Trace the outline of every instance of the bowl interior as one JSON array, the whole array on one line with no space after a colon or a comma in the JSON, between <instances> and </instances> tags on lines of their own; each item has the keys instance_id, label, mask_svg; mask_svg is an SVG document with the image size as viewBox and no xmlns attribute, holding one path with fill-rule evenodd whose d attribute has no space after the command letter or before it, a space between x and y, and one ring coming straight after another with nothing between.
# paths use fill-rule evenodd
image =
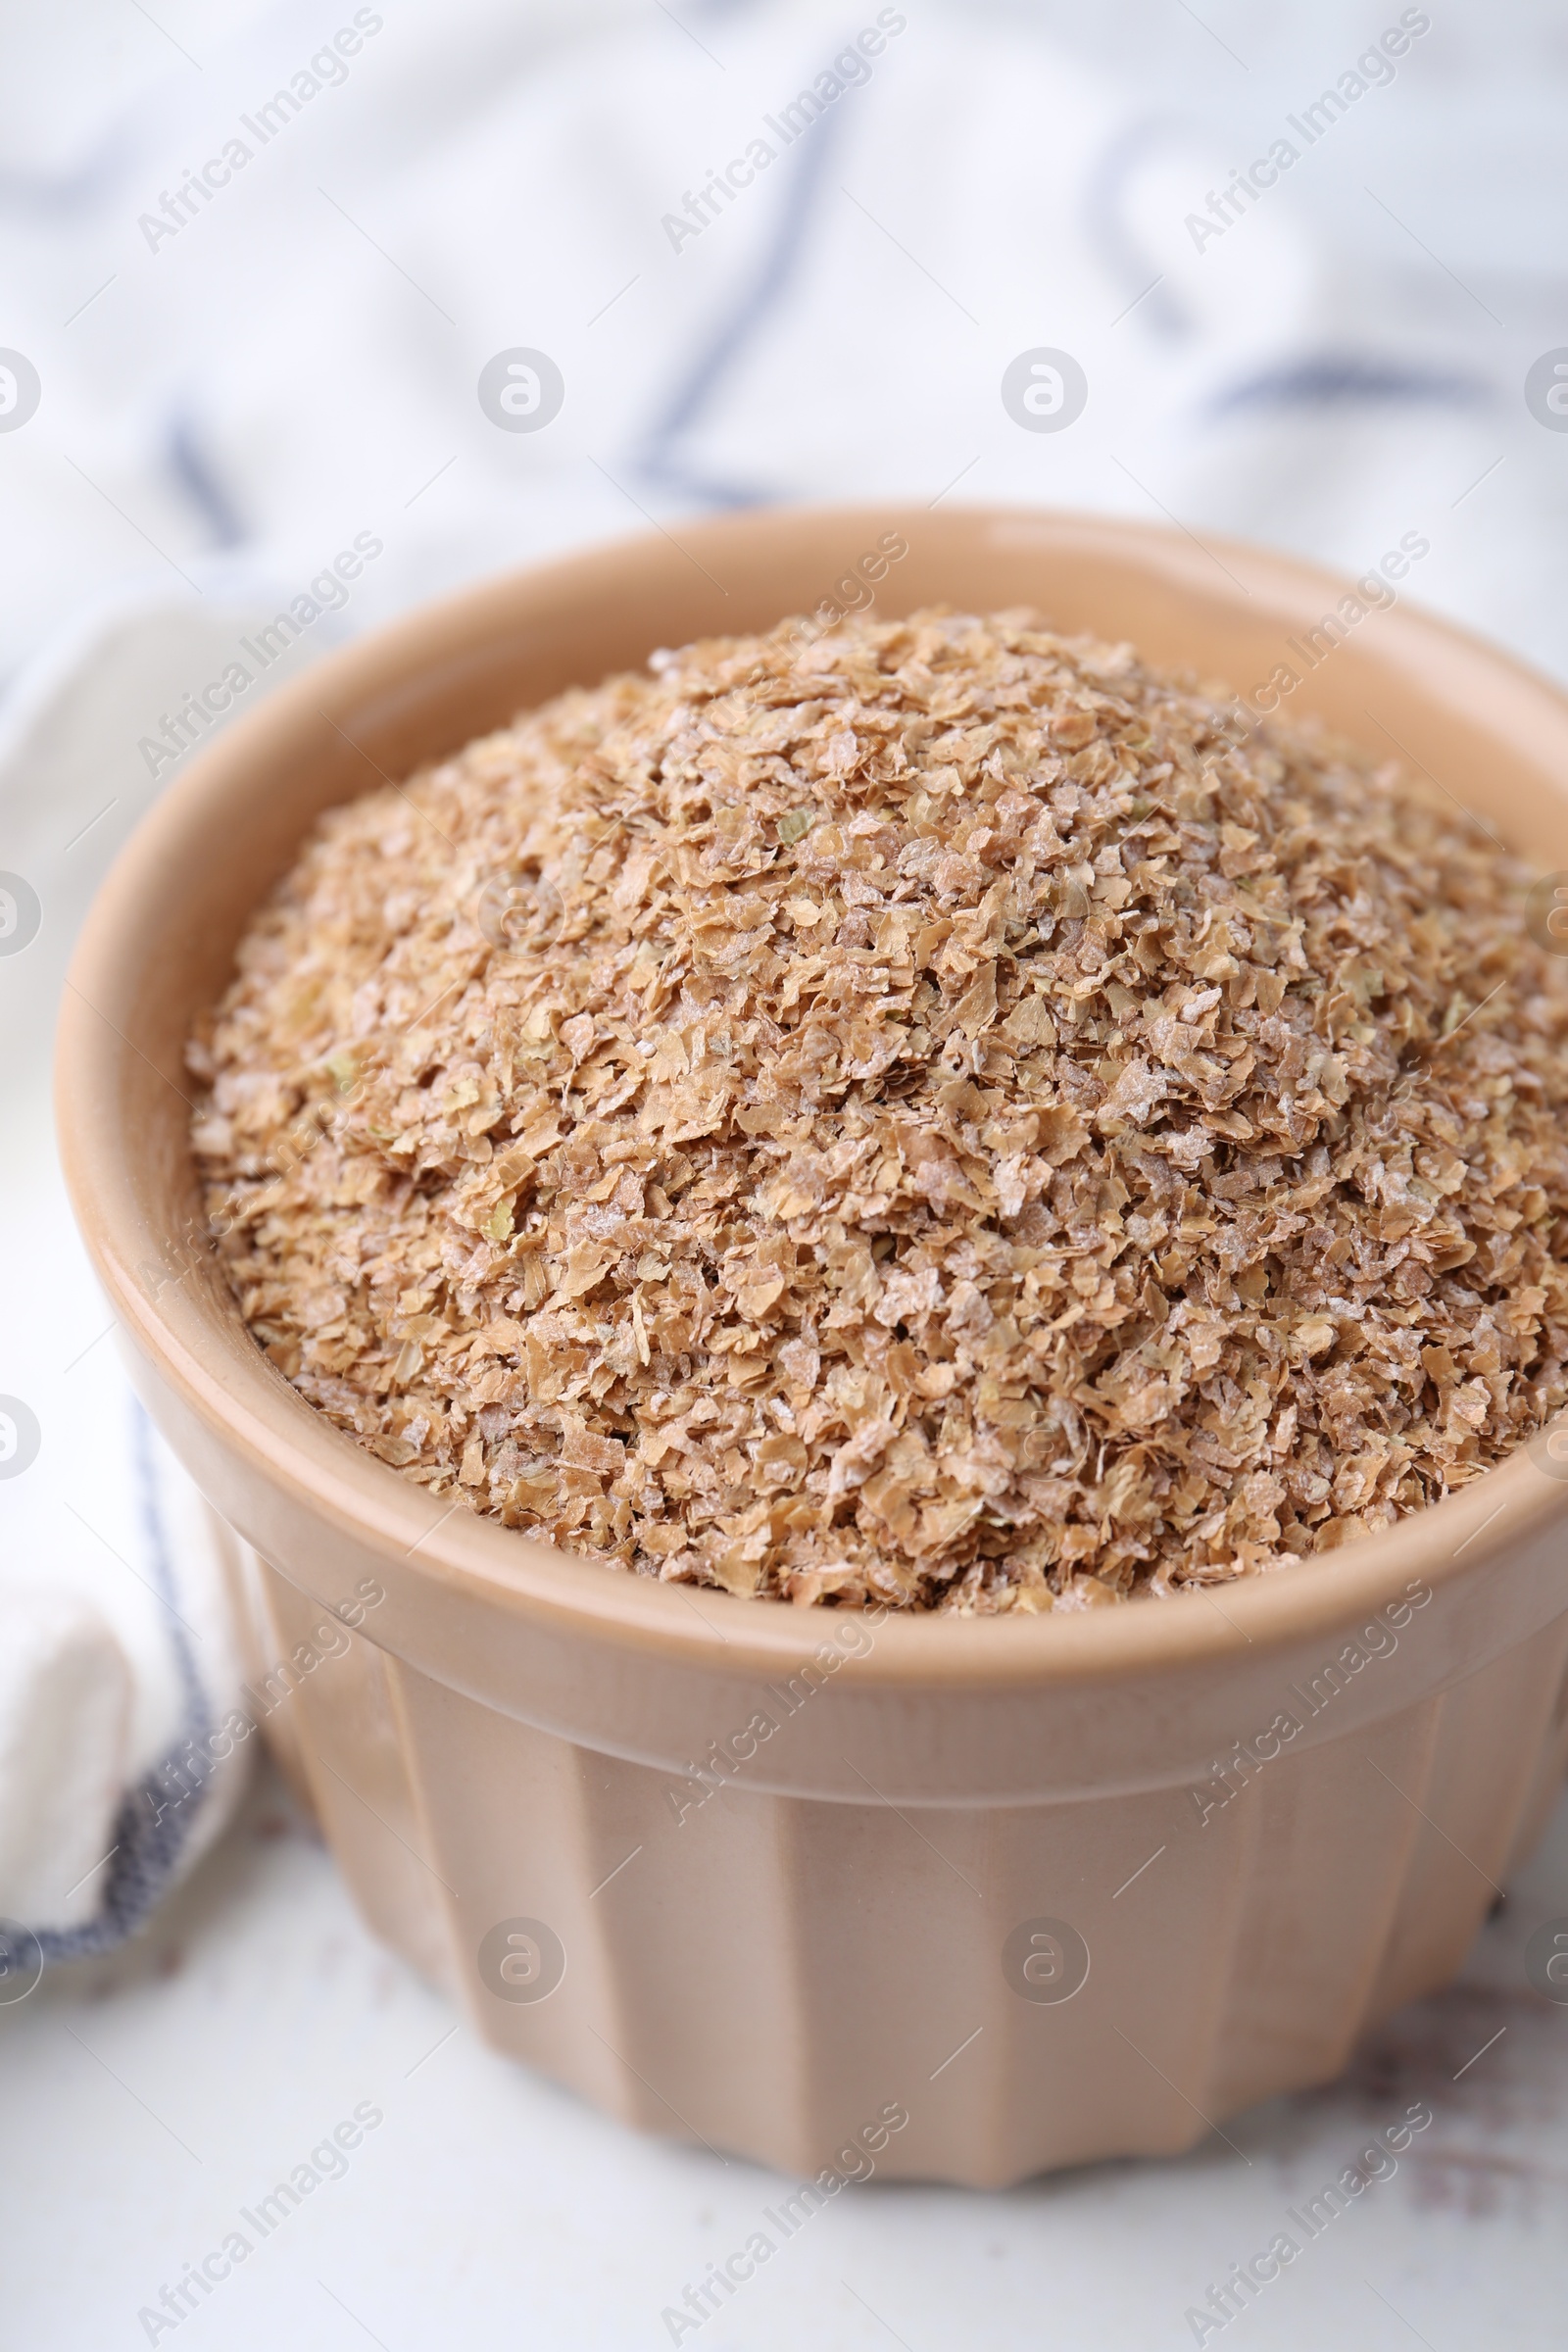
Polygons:
<instances>
[{"instance_id":1,"label":"bowl interior","mask_svg":"<svg viewBox=\"0 0 1568 2352\"><path fill-rule=\"evenodd\" d=\"M239 722L172 785L122 856L93 912L74 965L62 1021L60 1094L63 1146L77 1212L114 1304L147 1352L247 1444L270 1417L273 1451L340 1463L340 1491L387 1521L424 1530L430 1500L312 1414L259 1356L208 1253L195 1245L203 1217L187 1137L191 1103L182 1052L195 1014L226 985L237 936L322 808L406 774L564 687L642 664L657 646L767 627L787 613L866 605L890 618L931 603L985 611L1031 605L1054 627L1131 641L1153 663L1189 669L1250 697L1284 668L1298 677L1281 704L1293 719L1312 712L1370 752L1402 760L1547 866L1568 865L1568 708L1553 690L1491 649L1403 605L1352 613L1346 583L1280 556L1121 522L1015 513L856 510L742 515L610 547L477 587L333 656ZM1332 1608L1411 1572L1408 1525L1314 1564L1315 1605ZM507 1583L511 1563L545 1551L465 1514L422 1554L432 1569L463 1556ZM557 1570L622 1591L628 1582L550 1553ZM1233 1594L1231 1612L1286 1605L1253 1587ZM756 1604L706 1595L729 1624ZM1134 1638L1102 1625L1083 1641ZM645 1600L662 1608L673 1596L656 1585Z\"/></svg>"},{"instance_id":2,"label":"bowl interior","mask_svg":"<svg viewBox=\"0 0 1568 2352\"><path fill-rule=\"evenodd\" d=\"M867 513L761 515L681 528L680 539L645 538L497 581L418 612L315 668L219 742L169 794L130 856L159 953L142 960L120 1015L142 1052L174 1077L193 1012L226 984L234 944L253 906L286 869L305 831L323 808L407 774L564 688L643 664L655 647L769 627L783 615L870 596L883 618L938 603L980 611L1031 604L1055 627L1132 641L1145 658L1251 699L1286 667L1300 681L1276 703L1282 716L1316 715L1373 755L1400 760L1549 866L1568 858L1568 712L1553 692L1493 651L1399 604L1348 623L1342 609L1349 584L1279 557L1211 541L1212 553L1173 533L1083 517ZM890 539L908 548L872 587L859 565ZM1333 619L1342 637L1325 655L1324 619Z\"/></svg>"}]
</instances>

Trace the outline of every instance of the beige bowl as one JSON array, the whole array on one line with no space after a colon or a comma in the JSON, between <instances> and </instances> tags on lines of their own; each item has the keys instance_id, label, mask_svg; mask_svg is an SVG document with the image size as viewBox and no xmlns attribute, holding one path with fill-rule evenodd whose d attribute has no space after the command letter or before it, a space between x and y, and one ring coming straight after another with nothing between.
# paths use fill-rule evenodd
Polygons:
<instances>
[{"instance_id":1,"label":"beige bowl","mask_svg":"<svg viewBox=\"0 0 1568 2352\"><path fill-rule=\"evenodd\" d=\"M1146 656L1251 689L1337 605L1345 585L1283 558L1105 521L1021 514L857 511L745 515L594 552L472 590L334 656L227 732L165 796L120 859L91 916L72 972L60 1035L59 1116L73 1200L151 1410L222 1519L267 1562L258 1716L293 1681L291 1738L333 1848L371 1926L464 2002L483 2035L628 2121L782 2166L997 2184L1092 2157L1181 2150L1250 2101L1332 2077L1370 2023L1447 1978L1553 1797L1565 1762L1565 1483L1526 1453L1382 1536L1216 1595L1029 1619L858 1619L623 1578L437 1502L319 1419L259 1352L202 1244L181 1053L194 1013L223 988L238 933L318 812L508 719L517 709L706 632L760 629L787 612L859 600L887 533L907 544L876 583L879 611L1035 604L1058 626L1132 638ZM1396 608L1362 618L1291 698L1375 750L1393 743L1549 866L1568 866L1568 705L1500 656L1431 618ZM347 1602L358 1630L341 1636L323 1610Z\"/></svg>"}]
</instances>

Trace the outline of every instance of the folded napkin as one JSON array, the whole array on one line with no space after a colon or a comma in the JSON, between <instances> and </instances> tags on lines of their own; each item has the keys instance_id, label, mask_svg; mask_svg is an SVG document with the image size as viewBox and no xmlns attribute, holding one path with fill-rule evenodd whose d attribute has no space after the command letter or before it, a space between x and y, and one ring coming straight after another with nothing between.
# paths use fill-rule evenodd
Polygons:
<instances>
[{"instance_id":1,"label":"folded napkin","mask_svg":"<svg viewBox=\"0 0 1568 2352\"><path fill-rule=\"evenodd\" d=\"M54 1153L48 1084L49 1044L71 944L107 862L159 786L139 750L135 714L172 710L220 651L276 608L270 595L214 578L204 600L141 594L101 607L25 675L0 711L0 1078L10 1114L0 1146L0 2000L28 1986L42 1962L105 1951L132 1932L221 1831L245 1785L265 1705L246 1690L234 1583L244 1561L151 1425L127 1381L107 1308L74 1231Z\"/></svg>"},{"instance_id":2,"label":"folded napkin","mask_svg":"<svg viewBox=\"0 0 1568 2352\"><path fill-rule=\"evenodd\" d=\"M44 1473L20 1555L41 1566L5 1564L0 1586L0 1912L24 1928L46 1963L105 1951L140 1925L168 1887L209 1846L230 1815L252 1752L235 1735L235 1717L248 1723L231 1613L215 1534L202 1505L106 1352L103 1372L74 1374L93 1430L93 1451L109 1485L111 1537L74 1512L109 1563L99 1576L44 1533L66 1502Z\"/></svg>"}]
</instances>

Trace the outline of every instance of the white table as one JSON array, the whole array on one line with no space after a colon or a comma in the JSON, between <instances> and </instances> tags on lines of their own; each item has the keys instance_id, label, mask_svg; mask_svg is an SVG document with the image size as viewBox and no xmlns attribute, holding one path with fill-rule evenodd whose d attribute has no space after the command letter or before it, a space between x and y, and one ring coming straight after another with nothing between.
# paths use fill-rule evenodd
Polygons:
<instances>
[{"instance_id":1,"label":"white table","mask_svg":"<svg viewBox=\"0 0 1568 2352\"><path fill-rule=\"evenodd\" d=\"M254 2248L195 2310L152 2339L235 2352L344 2352L489 2344L628 2352L672 2341L661 2312L743 2240L791 2184L747 2164L634 2135L479 2044L449 2005L367 1935L315 1833L269 1775L230 1835L145 1937L111 1960L60 1972L0 2016L0 2341L23 2352L146 2343L138 2313L239 2228ZM1223 2334L1255 2352L1316 2352L1332 2338L1363 2352L1429 2344L1433 2352L1560 2352L1568 2304L1568 2006L1553 2008L1527 1987L1521 1952L1534 1926L1568 1909L1568 1803L1451 1990L1393 2020L1335 2087L1264 2106L1226 2128L1246 2161L1217 2139L1183 2160L1098 2166L998 2194L868 2183L821 2211L695 2336L703 2352L993 2349L997 2352L1148 2352L1196 2340L1185 2311L1289 2224L1285 2218L1417 2098L1435 2115L1391 2178L1373 2182ZM265 2239L242 2219L365 2102L384 2119Z\"/></svg>"}]
</instances>

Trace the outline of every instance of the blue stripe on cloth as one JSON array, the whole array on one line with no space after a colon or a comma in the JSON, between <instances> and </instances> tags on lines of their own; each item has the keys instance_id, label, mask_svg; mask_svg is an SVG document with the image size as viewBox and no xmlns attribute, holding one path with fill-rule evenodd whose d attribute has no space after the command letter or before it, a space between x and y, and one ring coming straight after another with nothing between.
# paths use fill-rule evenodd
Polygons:
<instances>
[{"instance_id":1,"label":"blue stripe on cloth","mask_svg":"<svg viewBox=\"0 0 1568 2352\"><path fill-rule=\"evenodd\" d=\"M1242 409L1267 410L1404 405L1469 408L1490 404L1494 390L1484 378L1449 369L1360 354L1330 352L1303 355L1215 392L1204 411L1211 419L1229 416Z\"/></svg>"},{"instance_id":2,"label":"blue stripe on cloth","mask_svg":"<svg viewBox=\"0 0 1568 2352\"><path fill-rule=\"evenodd\" d=\"M117 1815L104 1893L96 1917L74 1929L34 1931L45 1965L98 1955L118 1946L140 1927L172 1884L218 1766L211 1752L212 1711L176 1603L176 1591L152 1456L150 1423L140 1402L132 1402L132 1438L140 1511L151 1585L169 1616L169 1640L181 1695L181 1733L126 1794Z\"/></svg>"},{"instance_id":3,"label":"blue stripe on cloth","mask_svg":"<svg viewBox=\"0 0 1568 2352\"><path fill-rule=\"evenodd\" d=\"M74 169L56 173L19 170L8 164L0 165L0 206L32 213L69 213L78 211L110 194L117 180L122 177L137 149L123 122L100 141L94 153Z\"/></svg>"},{"instance_id":4,"label":"blue stripe on cloth","mask_svg":"<svg viewBox=\"0 0 1568 2352\"><path fill-rule=\"evenodd\" d=\"M243 544L248 535L238 509L202 443L193 416L182 407L171 417L164 448L172 476L202 516L216 549L229 549Z\"/></svg>"},{"instance_id":5,"label":"blue stripe on cloth","mask_svg":"<svg viewBox=\"0 0 1568 2352\"><path fill-rule=\"evenodd\" d=\"M1117 131L1094 161L1083 191L1083 218L1087 237L1109 273L1123 286L1126 306L1138 309L1145 323L1157 332L1173 338L1191 333L1194 321L1158 272L1152 253L1141 249L1125 214L1125 197L1135 172L1164 141L1191 143L1192 132L1175 118L1144 117Z\"/></svg>"},{"instance_id":6,"label":"blue stripe on cloth","mask_svg":"<svg viewBox=\"0 0 1568 2352\"><path fill-rule=\"evenodd\" d=\"M656 488L698 499L710 507L736 509L770 503L780 492L710 477L682 456L678 444L704 412L759 329L786 292L803 252L822 189L823 173L837 136L839 117L829 113L815 120L801 140L802 151L786 185L783 207L759 267L731 308L723 314L653 423L634 461L642 479Z\"/></svg>"}]
</instances>

